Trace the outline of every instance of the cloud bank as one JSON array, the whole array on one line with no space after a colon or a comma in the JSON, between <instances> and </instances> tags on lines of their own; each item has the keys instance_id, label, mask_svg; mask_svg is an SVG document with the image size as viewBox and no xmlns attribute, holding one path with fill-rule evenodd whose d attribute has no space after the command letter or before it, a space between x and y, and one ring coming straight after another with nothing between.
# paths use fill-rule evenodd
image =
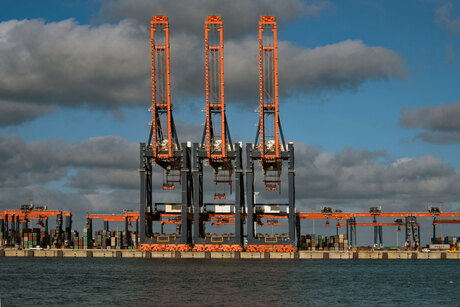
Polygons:
<instances>
[{"instance_id":1,"label":"cloud bank","mask_svg":"<svg viewBox=\"0 0 460 307\"><path fill-rule=\"evenodd\" d=\"M426 131L417 134L416 138L429 143L438 144L445 144L460 143L460 123L458 120L460 117L460 103L456 102L448 104L442 104L434 106L427 106L416 108L406 108L402 109L399 124L404 127L415 129L422 129Z\"/></svg>"},{"instance_id":2,"label":"cloud bank","mask_svg":"<svg viewBox=\"0 0 460 307\"><path fill-rule=\"evenodd\" d=\"M0 209L13 208L30 199L45 201L52 207L62 207L77 212L99 212L104 211L115 212L123 208L138 209L138 143L132 142L120 137L110 136L91 138L85 141L76 143L66 143L54 140L50 141L26 142L20 137L5 136L0 138ZM440 159L429 155L413 158L390 159L385 151L372 151L347 148L338 153L327 152L303 143L296 143L296 168L297 204L299 209L325 204L366 209L373 205L382 205L387 210L425 210L428 205L438 202L452 203L460 201L460 173ZM160 199L171 199L171 196L161 192L162 172L159 167L155 167L154 182L156 197Z\"/></svg>"}]
</instances>

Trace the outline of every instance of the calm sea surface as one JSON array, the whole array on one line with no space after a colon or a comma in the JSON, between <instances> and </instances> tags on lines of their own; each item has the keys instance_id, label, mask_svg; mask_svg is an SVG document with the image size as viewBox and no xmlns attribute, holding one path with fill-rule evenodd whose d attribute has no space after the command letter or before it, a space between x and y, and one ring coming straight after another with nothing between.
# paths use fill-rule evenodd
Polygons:
<instances>
[{"instance_id":1,"label":"calm sea surface","mask_svg":"<svg viewBox=\"0 0 460 307\"><path fill-rule=\"evenodd\" d=\"M444 260L423 261L377 260L336 260L293 260L289 261L261 260L201 260L109 259L17 258L1 257L0 262L0 286L1 306L49 305L105 306L192 305L248 305L265 306L304 305L308 306L353 305L403 305L407 306L426 305L460 306L460 262Z\"/></svg>"}]
</instances>

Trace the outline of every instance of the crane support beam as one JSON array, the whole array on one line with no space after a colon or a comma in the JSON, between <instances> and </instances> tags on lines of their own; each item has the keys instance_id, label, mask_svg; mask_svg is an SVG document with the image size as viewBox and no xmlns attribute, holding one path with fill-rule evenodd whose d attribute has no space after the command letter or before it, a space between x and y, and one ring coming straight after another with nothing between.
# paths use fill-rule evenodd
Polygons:
<instances>
[{"instance_id":1,"label":"crane support beam","mask_svg":"<svg viewBox=\"0 0 460 307\"><path fill-rule=\"evenodd\" d=\"M460 224L460 220L437 220L433 222L433 225L438 224Z\"/></svg>"}]
</instances>

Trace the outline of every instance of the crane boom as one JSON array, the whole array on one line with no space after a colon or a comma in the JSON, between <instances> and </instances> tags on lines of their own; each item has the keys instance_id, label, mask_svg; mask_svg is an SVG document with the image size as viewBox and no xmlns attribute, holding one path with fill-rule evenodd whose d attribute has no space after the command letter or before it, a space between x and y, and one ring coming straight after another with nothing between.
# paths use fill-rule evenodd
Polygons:
<instances>
[{"instance_id":1,"label":"crane boom","mask_svg":"<svg viewBox=\"0 0 460 307\"><path fill-rule=\"evenodd\" d=\"M180 182L180 177L176 175L179 180L173 180L169 178L170 172L175 170L180 171L180 157L176 156L175 152L179 149L179 144L172 114L171 96L170 89L170 58L169 35L169 24L167 16L153 16L151 23L151 63L152 85L152 129L149 138L149 143L153 152L153 156L155 163L165 169L166 181L164 188L169 190L174 188L173 182Z\"/></svg>"},{"instance_id":2,"label":"crane boom","mask_svg":"<svg viewBox=\"0 0 460 307\"><path fill-rule=\"evenodd\" d=\"M230 188L230 193L232 193L232 181L231 177L233 172L232 162L234 158L231 153L233 153L234 149L227 123L226 118L224 94L224 67L223 44L223 24L220 16L207 16L205 23L205 53L206 75L206 121L201 144L206 153L206 158L210 166L214 169L215 181L216 185L219 183L229 184ZM225 199L225 193L216 193L214 199Z\"/></svg>"},{"instance_id":3,"label":"crane boom","mask_svg":"<svg viewBox=\"0 0 460 307\"><path fill-rule=\"evenodd\" d=\"M206 121L205 125L206 141L206 148L209 164L215 169L220 164L228 162L228 150L233 148L228 129L225 112L224 89L224 68L223 45L223 24L220 16L208 16L205 22L205 51L206 73Z\"/></svg>"},{"instance_id":4,"label":"crane boom","mask_svg":"<svg viewBox=\"0 0 460 307\"><path fill-rule=\"evenodd\" d=\"M259 110L260 118L255 143L260 151L260 159L265 177L264 181L267 190L277 190L280 185L280 175L282 164L282 158L281 151L286 151L286 148L279 118L278 93L278 70L277 47L277 24L274 16L262 16L259 22L259 80L260 102ZM257 142L260 136L260 143Z\"/></svg>"}]
</instances>

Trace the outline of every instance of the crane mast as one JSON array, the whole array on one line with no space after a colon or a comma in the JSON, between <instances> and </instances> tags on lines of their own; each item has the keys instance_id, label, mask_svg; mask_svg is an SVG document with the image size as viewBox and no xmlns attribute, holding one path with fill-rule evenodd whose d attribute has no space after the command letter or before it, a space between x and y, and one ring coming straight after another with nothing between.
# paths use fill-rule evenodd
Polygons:
<instances>
[{"instance_id":1,"label":"crane mast","mask_svg":"<svg viewBox=\"0 0 460 307\"><path fill-rule=\"evenodd\" d=\"M283 250L293 250L296 243L296 232L299 233L300 224L296 222L295 209L295 177L294 154L294 144L290 143L286 146L279 118L278 93L277 31L276 20L274 16L261 16L259 23L259 88L260 92L259 121L254 144L246 144L247 165L246 172L247 231L248 245L248 251L267 251L272 249L274 244L283 246ZM255 202L256 195L254 182L255 174L255 161L259 161L262 167L265 189L269 191L278 190L281 194L281 174L283 161L287 161L288 167L288 203L267 203ZM270 213L272 218L283 217L287 216L288 220L287 235L273 235L257 233L254 225L261 222L264 217L264 213ZM269 221L268 223L277 224Z\"/></svg>"},{"instance_id":2,"label":"crane mast","mask_svg":"<svg viewBox=\"0 0 460 307\"><path fill-rule=\"evenodd\" d=\"M226 183L230 185L230 194L231 192L232 182L231 178L233 169L232 164L232 158L228 154L234 150L226 120L224 94L224 68L223 45L223 24L220 16L208 16L205 22L205 52L206 74L206 117L205 128L203 132L202 145L206 147L207 160L210 166L214 169L215 183ZM216 193L214 198L219 199L226 198L224 193Z\"/></svg>"},{"instance_id":3,"label":"crane mast","mask_svg":"<svg viewBox=\"0 0 460 307\"><path fill-rule=\"evenodd\" d=\"M193 236L196 251L208 250L213 251L231 250L236 251L240 250L243 242L243 224L242 215L244 211L244 188L242 164L242 149L241 144L233 144L230 135L226 119L224 95L224 69L223 46L223 24L220 16L207 16L205 23L206 106L206 118L201 143L194 143L192 147L192 154L193 200L194 211ZM214 199L213 203L204 203L203 170L204 160L213 168L215 188ZM206 231L206 223L217 226L222 223L228 223L229 219L233 221L234 229L233 235L224 236L210 233ZM234 200L227 199L225 188L228 183L230 187L230 194L232 194L232 187L235 183L235 193ZM212 216L218 214L218 224L214 224ZM221 188L221 184L225 185L223 191L216 188ZM224 204L222 200L226 200Z\"/></svg>"},{"instance_id":4,"label":"crane mast","mask_svg":"<svg viewBox=\"0 0 460 307\"><path fill-rule=\"evenodd\" d=\"M170 86L170 59L169 36L169 22L167 16L153 16L151 23L151 63L152 85L152 129L149 138L148 144L152 147L154 162L165 170L165 181L163 185L163 189L174 189L174 183L181 182L180 178L181 160L175 153L179 148L179 144L172 114Z\"/></svg>"},{"instance_id":5,"label":"crane mast","mask_svg":"<svg viewBox=\"0 0 460 307\"><path fill-rule=\"evenodd\" d=\"M266 190L276 190L280 189L280 176L282 165L282 160L281 151L286 151L286 146L283 135L279 118L278 93L278 73L277 50L277 26L275 17L271 16L262 16L259 22L259 81L260 99L259 114L260 116L258 129L255 142L257 148L260 152L260 160L264 174L264 181ZM257 141L260 136L260 142Z\"/></svg>"}]
</instances>

